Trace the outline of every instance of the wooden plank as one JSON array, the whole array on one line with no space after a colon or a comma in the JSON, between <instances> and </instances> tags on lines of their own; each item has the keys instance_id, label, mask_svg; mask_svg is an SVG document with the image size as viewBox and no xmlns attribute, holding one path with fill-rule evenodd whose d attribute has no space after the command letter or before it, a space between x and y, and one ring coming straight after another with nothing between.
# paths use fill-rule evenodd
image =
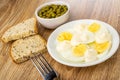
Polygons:
<instances>
[{"instance_id":1,"label":"wooden plank","mask_svg":"<svg viewBox=\"0 0 120 80\"><path fill-rule=\"evenodd\" d=\"M94 66L83 68L78 68L66 66L61 64L57 62L47 53L44 54L48 61L54 68L58 73L60 76L60 80L104 80L120 80L120 48L119 48L115 55L103 63ZM119 4L120 6L120 0L63 0L69 3L71 8L70 9L70 17L69 21L80 19L96 19L104 21L110 24L120 33L120 9ZM4 32L10 27L24 20L35 16L34 13L35 9L40 5L46 2L51 1L55 1L53 0L0 0L0 38ZM42 80L41 76L31 62L32 61L28 61L19 65L14 63L11 59L9 55L9 50L11 43L5 44L0 40L0 80ZM50 34L53 30L46 29L40 25L39 26L39 34L40 34L47 40Z\"/></svg>"}]
</instances>

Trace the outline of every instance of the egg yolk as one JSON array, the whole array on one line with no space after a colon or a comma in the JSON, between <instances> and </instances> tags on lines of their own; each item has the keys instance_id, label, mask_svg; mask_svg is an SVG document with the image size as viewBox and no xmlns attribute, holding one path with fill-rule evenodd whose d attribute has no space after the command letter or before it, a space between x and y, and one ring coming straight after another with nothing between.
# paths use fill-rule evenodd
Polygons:
<instances>
[{"instance_id":1,"label":"egg yolk","mask_svg":"<svg viewBox=\"0 0 120 80\"><path fill-rule=\"evenodd\" d=\"M86 45L82 44L79 45L74 47L73 50L73 55L76 56L84 56L85 51L86 53L86 47L87 49Z\"/></svg>"},{"instance_id":2,"label":"egg yolk","mask_svg":"<svg viewBox=\"0 0 120 80\"><path fill-rule=\"evenodd\" d=\"M100 28L100 24L94 23L92 24L88 27L89 32L90 31L93 32L97 32Z\"/></svg>"},{"instance_id":3,"label":"egg yolk","mask_svg":"<svg viewBox=\"0 0 120 80\"><path fill-rule=\"evenodd\" d=\"M57 38L58 41L62 41L66 40L70 41L73 35L69 32L63 32L59 34Z\"/></svg>"},{"instance_id":4,"label":"egg yolk","mask_svg":"<svg viewBox=\"0 0 120 80\"><path fill-rule=\"evenodd\" d=\"M108 40L107 42L101 43L95 43L95 49L96 49L98 53L102 53L103 52L108 48L109 44Z\"/></svg>"}]
</instances>

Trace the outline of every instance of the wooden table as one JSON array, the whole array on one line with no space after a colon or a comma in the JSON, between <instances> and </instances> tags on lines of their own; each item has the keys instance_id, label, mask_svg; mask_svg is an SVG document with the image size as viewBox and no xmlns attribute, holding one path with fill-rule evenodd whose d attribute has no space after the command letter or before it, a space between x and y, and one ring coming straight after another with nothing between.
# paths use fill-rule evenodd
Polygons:
<instances>
[{"instance_id":1,"label":"wooden table","mask_svg":"<svg viewBox=\"0 0 120 80\"><path fill-rule=\"evenodd\" d=\"M66 66L61 64L57 62L47 53L44 54L48 61L52 66L57 71L60 76L60 80L120 80L120 48L119 48L115 55L103 63L94 66L83 68L78 68ZM71 8L70 10L71 12L69 21L80 19L96 19L101 20L110 24L111 25L120 33L120 0L64 0L69 3ZM0 0L0 37L6 29L7 29L13 25L14 25L24 20L34 16L35 9L40 5L46 2L51 1L55 1L53 0ZM31 62L32 61L28 61L24 63L18 65L14 63L11 59L9 55L9 50L11 43L5 44L0 41L0 80L42 80L41 76ZM44 28L41 26L39 26L39 33L47 40L50 34L53 30L49 30Z\"/></svg>"}]
</instances>

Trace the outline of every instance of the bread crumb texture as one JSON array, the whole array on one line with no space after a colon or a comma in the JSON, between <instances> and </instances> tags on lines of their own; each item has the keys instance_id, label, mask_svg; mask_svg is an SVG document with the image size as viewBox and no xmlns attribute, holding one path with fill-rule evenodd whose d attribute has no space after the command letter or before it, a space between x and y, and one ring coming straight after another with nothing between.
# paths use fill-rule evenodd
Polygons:
<instances>
[{"instance_id":1,"label":"bread crumb texture","mask_svg":"<svg viewBox=\"0 0 120 80\"><path fill-rule=\"evenodd\" d=\"M37 26L36 23L36 19L35 18L31 18L29 19L28 19L24 21L23 22L11 27L12 28L10 28L3 34L2 39L5 43L9 42L10 41L23 38L27 37L31 35L37 34L38 32Z\"/></svg>"},{"instance_id":2,"label":"bread crumb texture","mask_svg":"<svg viewBox=\"0 0 120 80\"><path fill-rule=\"evenodd\" d=\"M46 50L46 41L39 35L33 35L35 36L31 36L23 39L16 40L15 43L14 41L11 47L11 56L13 60L17 63L19 63L23 62L27 60L31 57L35 57L33 56L38 55Z\"/></svg>"}]
</instances>

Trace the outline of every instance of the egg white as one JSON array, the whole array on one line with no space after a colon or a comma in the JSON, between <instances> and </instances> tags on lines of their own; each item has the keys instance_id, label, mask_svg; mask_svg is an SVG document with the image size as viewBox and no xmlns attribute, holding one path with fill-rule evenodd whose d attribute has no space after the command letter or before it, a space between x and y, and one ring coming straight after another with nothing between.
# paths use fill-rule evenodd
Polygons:
<instances>
[{"instance_id":1,"label":"egg white","mask_svg":"<svg viewBox=\"0 0 120 80\"><path fill-rule=\"evenodd\" d=\"M68 50L70 51L66 51L59 54L65 59L72 62L83 62L84 60L84 55L83 57L79 57L78 55L78 57L73 55L73 54L72 50Z\"/></svg>"},{"instance_id":2,"label":"egg white","mask_svg":"<svg viewBox=\"0 0 120 80\"><path fill-rule=\"evenodd\" d=\"M80 57L74 56L72 51L72 47L69 41L64 41L62 42L57 42L56 50L57 50L62 57L66 60L74 62L79 62L77 61L81 62L84 61L84 57Z\"/></svg>"}]
</instances>

